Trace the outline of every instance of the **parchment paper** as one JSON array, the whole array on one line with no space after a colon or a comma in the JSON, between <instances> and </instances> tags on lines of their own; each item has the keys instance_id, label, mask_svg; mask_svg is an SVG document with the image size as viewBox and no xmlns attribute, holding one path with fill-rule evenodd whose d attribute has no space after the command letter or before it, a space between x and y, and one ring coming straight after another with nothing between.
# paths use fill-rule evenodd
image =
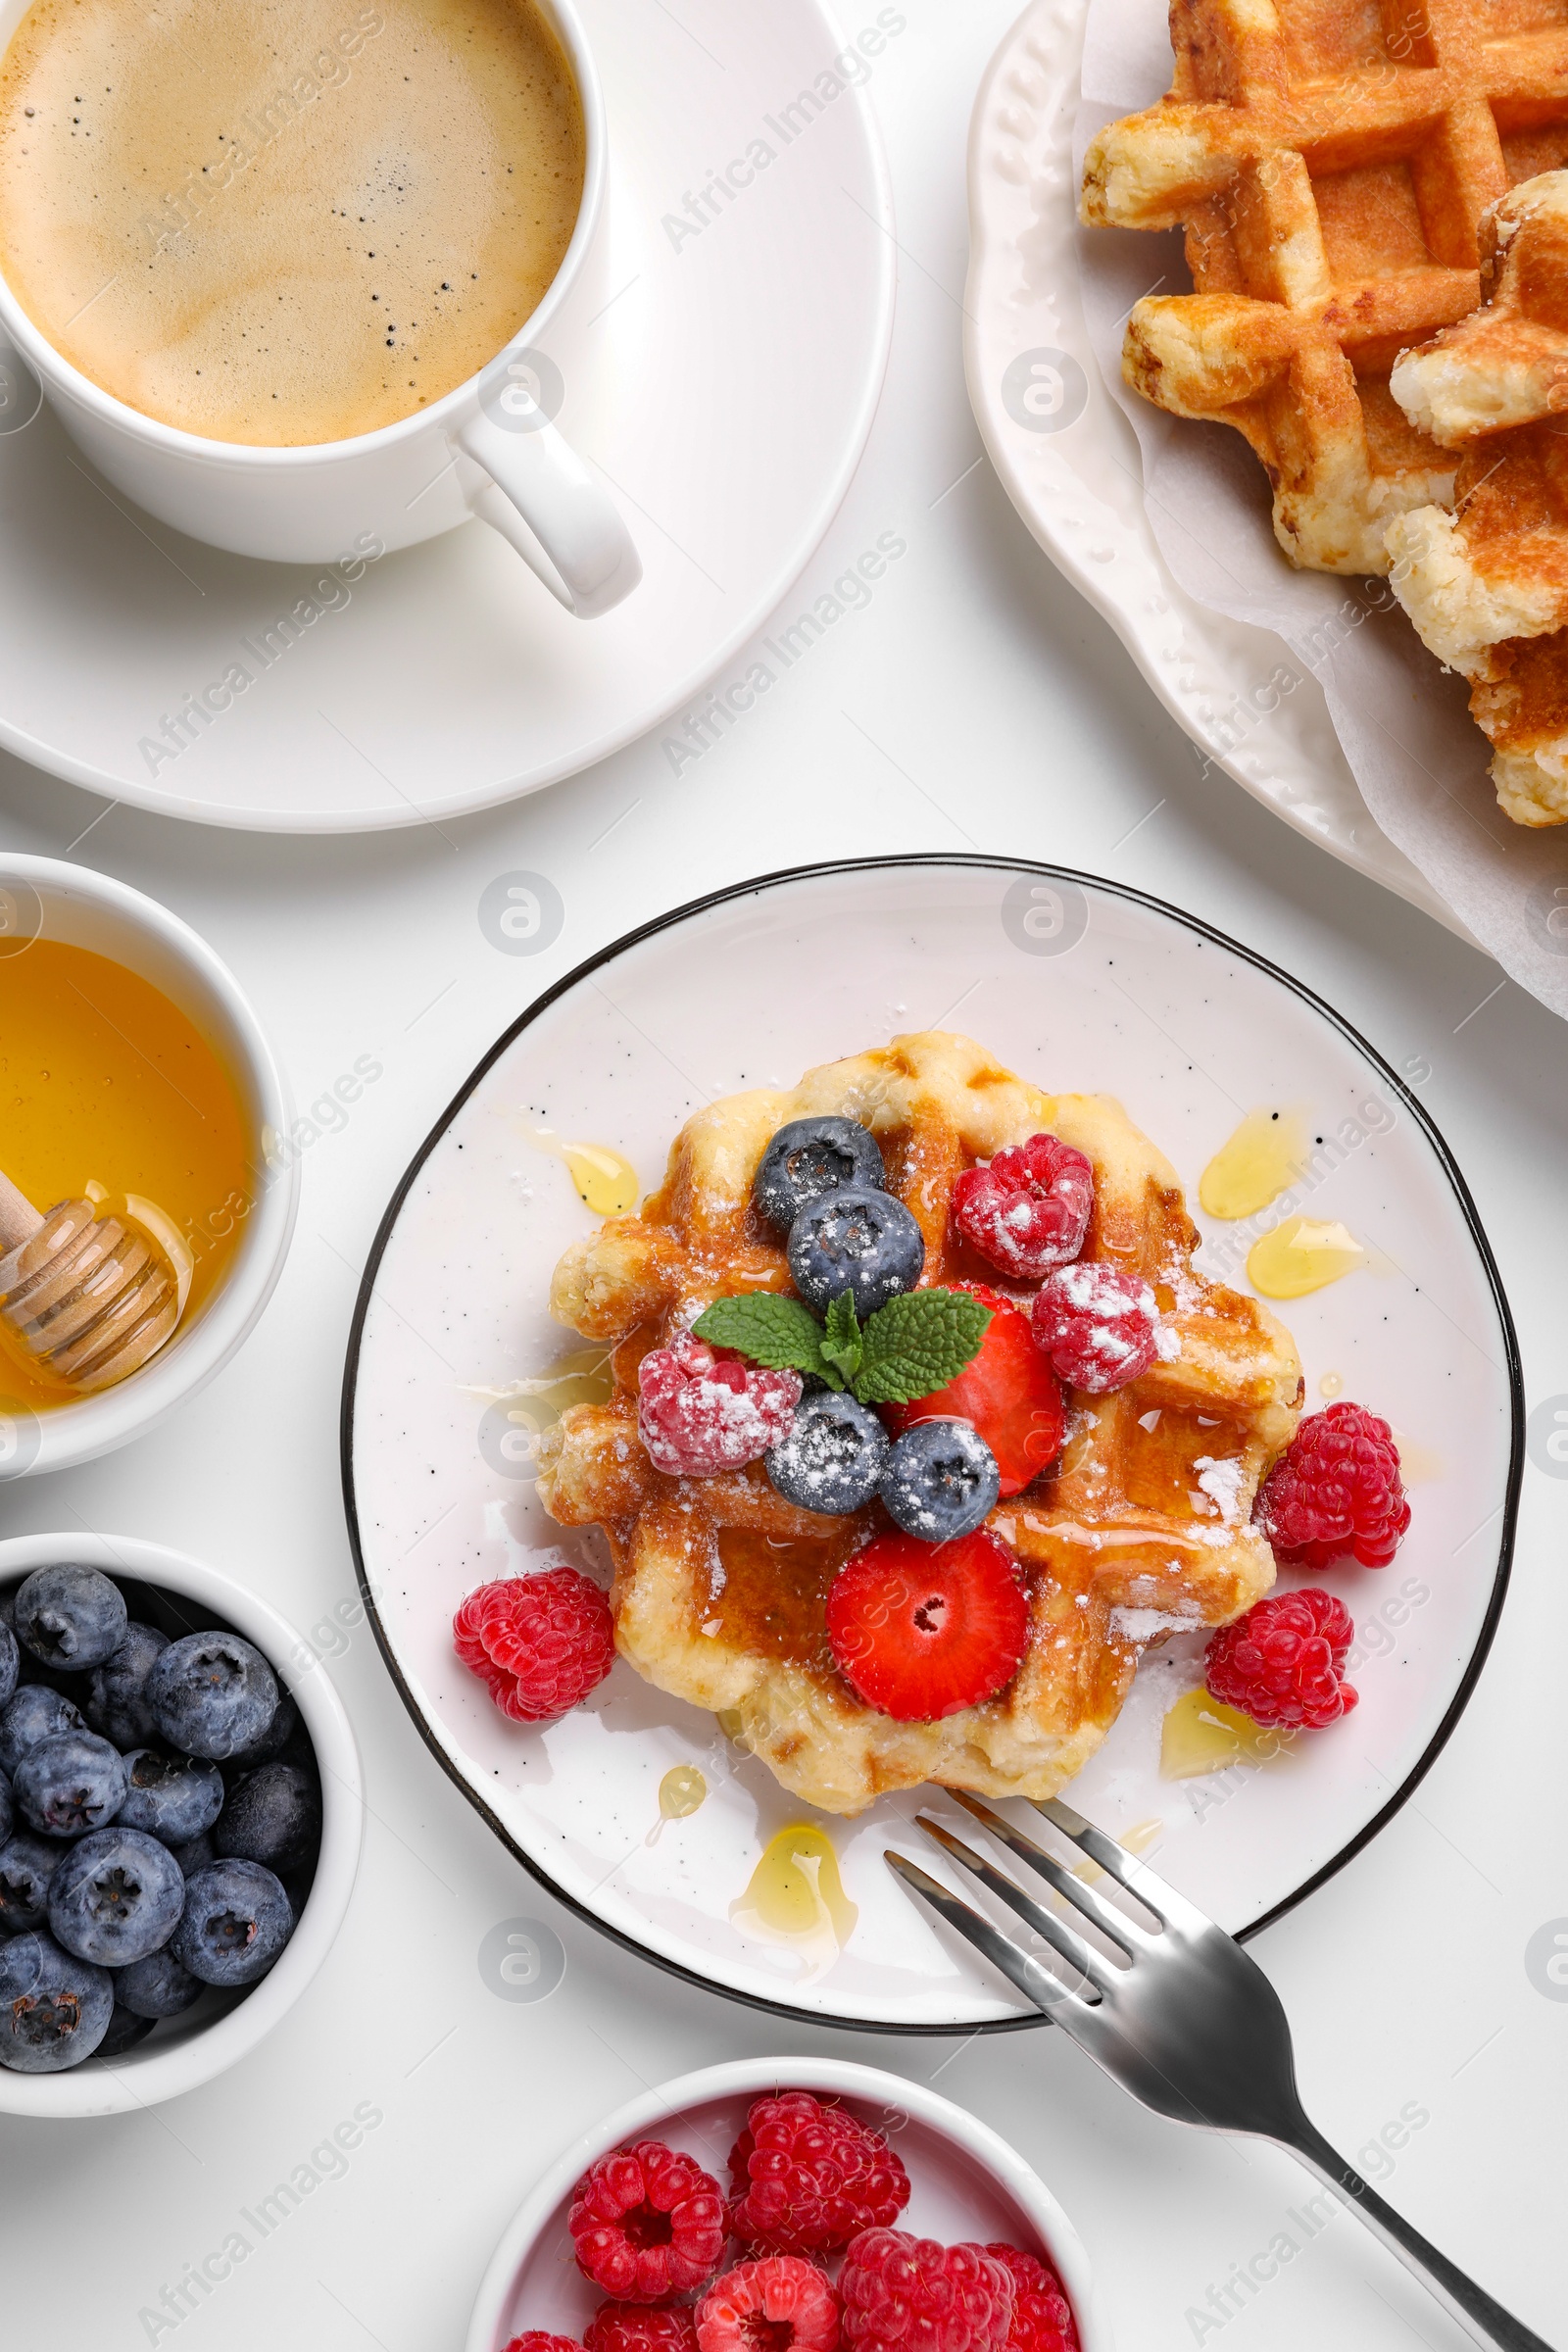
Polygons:
<instances>
[{"instance_id":1,"label":"parchment paper","mask_svg":"<svg viewBox=\"0 0 1568 2352\"><path fill-rule=\"evenodd\" d=\"M1521 829L1501 812L1487 768L1490 747L1468 714L1466 682L1439 666L1399 609L1388 583L1295 569L1273 536L1267 476L1241 435L1228 427L1168 416L1123 384L1119 354L1126 315L1144 293L1183 293L1192 287L1179 235L1080 227L1078 243L1084 315L1104 382L1131 420L1141 446L1148 512L1161 553L1180 585L1200 603L1221 613L1272 628L1286 644L1294 666L1318 678L1347 759L1373 816L1513 979L1568 1018L1568 828ZM1090 0L1074 156L1078 175L1089 137L1104 122L1152 103L1170 87L1172 68L1164 0ZM1229 720L1240 742L1274 690L1263 676L1233 679L1239 706Z\"/></svg>"}]
</instances>

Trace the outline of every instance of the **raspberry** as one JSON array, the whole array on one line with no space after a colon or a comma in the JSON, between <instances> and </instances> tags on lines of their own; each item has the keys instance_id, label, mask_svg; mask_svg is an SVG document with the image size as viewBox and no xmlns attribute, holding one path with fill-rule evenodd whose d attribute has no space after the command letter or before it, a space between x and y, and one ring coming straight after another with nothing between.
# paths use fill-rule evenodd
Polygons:
<instances>
[{"instance_id":1,"label":"raspberry","mask_svg":"<svg viewBox=\"0 0 1568 2352\"><path fill-rule=\"evenodd\" d=\"M840 2333L840 2302L823 2272L810 2263L788 2255L772 2255L741 2264L717 2279L696 2308L696 2328L700 2352L835 2352Z\"/></svg>"},{"instance_id":2,"label":"raspberry","mask_svg":"<svg viewBox=\"0 0 1568 2352\"><path fill-rule=\"evenodd\" d=\"M582 2352L582 2347L573 2339L542 2330L530 2329L513 2337L504 2348L504 2352Z\"/></svg>"},{"instance_id":3,"label":"raspberry","mask_svg":"<svg viewBox=\"0 0 1568 2352\"><path fill-rule=\"evenodd\" d=\"M871 2230L860 2233L848 2248L839 2286L844 2303L843 2332L850 2352L1000 2352L1007 2342L1016 2294L1010 2270L981 2245L970 2243L948 2247L893 2230Z\"/></svg>"},{"instance_id":4,"label":"raspberry","mask_svg":"<svg viewBox=\"0 0 1568 2352\"><path fill-rule=\"evenodd\" d=\"M953 1190L953 1215L960 1234L986 1261L1016 1281L1035 1281L1078 1256L1094 1206L1094 1169L1083 1153L1044 1132L998 1152L988 1166L975 1166L959 1176Z\"/></svg>"},{"instance_id":5,"label":"raspberry","mask_svg":"<svg viewBox=\"0 0 1568 2352\"><path fill-rule=\"evenodd\" d=\"M462 1661L485 1680L497 1707L514 1721L534 1722L559 1716L584 1699L609 1673L614 1657L612 1624L608 1600L598 1587L578 1570L565 1566L528 1576L502 1580L479 1588L462 1603L453 1620L454 1644Z\"/></svg>"},{"instance_id":6,"label":"raspberry","mask_svg":"<svg viewBox=\"0 0 1568 2352\"><path fill-rule=\"evenodd\" d=\"M693 2311L688 2307L657 2308L612 2301L601 2305L584 2332L584 2352L698 2352Z\"/></svg>"},{"instance_id":7,"label":"raspberry","mask_svg":"<svg viewBox=\"0 0 1568 2352\"><path fill-rule=\"evenodd\" d=\"M1146 1372L1156 1354L1156 1302L1148 1284L1102 1261L1080 1262L1051 1274L1037 1295L1032 1312L1033 1335L1059 1377L1070 1386L1096 1394L1118 1390Z\"/></svg>"},{"instance_id":8,"label":"raspberry","mask_svg":"<svg viewBox=\"0 0 1568 2352\"><path fill-rule=\"evenodd\" d=\"M1321 1729L1350 1711L1357 1704L1357 1692L1342 1680L1345 1658L1354 1631L1350 1616L1341 1601L1318 1588L1266 1597L1214 1636L1206 1652L1205 1685L1214 1697L1241 1710L1261 1726L1288 1725Z\"/></svg>"},{"instance_id":9,"label":"raspberry","mask_svg":"<svg viewBox=\"0 0 1568 2352\"><path fill-rule=\"evenodd\" d=\"M840 1671L866 1704L898 1721L934 1721L991 1697L1012 1677L1028 1642L1029 1608L1011 1554L1002 1542L983 1528L937 1545L903 1534L874 1538L849 1559L829 1591L825 1614L829 1644Z\"/></svg>"},{"instance_id":10,"label":"raspberry","mask_svg":"<svg viewBox=\"0 0 1568 2352\"><path fill-rule=\"evenodd\" d=\"M725 2208L717 2182L690 2157L650 2139L600 2159L577 2185L567 2220L580 2271L597 2284L622 2301L648 2305L699 2286L711 2277L723 2250L726 2233Z\"/></svg>"},{"instance_id":11,"label":"raspberry","mask_svg":"<svg viewBox=\"0 0 1568 2352\"><path fill-rule=\"evenodd\" d=\"M760 1369L719 1353L687 1333L644 1356L639 1367L639 1431L655 1467L670 1476L708 1476L754 1461L790 1433L803 1386L799 1372Z\"/></svg>"},{"instance_id":12,"label":"raspberry","mask_svg":"<svg viewBox=\"0 0 1568 2352\"><path fill-rule=\"evenodd\" d=\"M1388 1565L1410 1523L1410 1511L1401 1483L1398 1454L1388 1424L1357 1404L1336 1403L1301 1420L1288 1449L1263 1485L1254 1513L1280 1558L1320 1569L1348 1554L1368 1568Z\"/></svg>"},{"instance_id":13,"label":"raspberry","mask_svg":"<svg viewBox=\"0 0 1568 2352\"><path fill-rule=\"evenodd\" d=\"M1012 2275L1015 2291L1014 2309L1007 2342L1008 2352L1080 2352L1076 2326L1059 2278L1052 2264L1005 2243L992 2243L985 2250L1003 2263Z\"/></svg>"},{"instance_id":14,"label":"raspberry","mask_svg":"<svg viewBox=\"0 0 1568 2352\"><path fill-rule=\"evenodd\" d=\"M729 2160L735 2200L730 2215L732 2231L746 2242L791 2254L842 2247L862 2228L889 2225L907 2202L911 2189L904 2167L882 2137L837 2104L823 2105L808 2092L800 2091L755 2100Z\"/></svg>"},{"instance_id":15,"label":"raspberry","mask_svg":"<svg viewBox=\"0 0 1568 2352\"><path fill-rule=\"evenodd\" d=\"M1027 1316L1013 1301L985 1286L963 1281L950 1287L979 1298L993 1312L976 1356L949 1385L908 1403L884 1408L884 1418L895 1436L921 1419L955 1417L970 1421L990 1446L999 1466L1001 1496L1015 1495L1055 1459L1066 1428L1064 1405L1055 1374L1033 1341Z\"/></svg>"}]
</instances>

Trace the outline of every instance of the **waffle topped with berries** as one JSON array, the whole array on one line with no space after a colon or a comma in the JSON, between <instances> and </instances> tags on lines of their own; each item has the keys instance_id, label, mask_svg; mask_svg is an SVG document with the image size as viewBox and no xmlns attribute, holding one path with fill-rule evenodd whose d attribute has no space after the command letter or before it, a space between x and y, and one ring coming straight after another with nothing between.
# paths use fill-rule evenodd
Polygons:
<instances>
[{"instance_id":1,"label":"waffle topped with berries","mask_svg":"<svg viewBox=\"0 0 1568 2352\"><path fill-rule=\"evenodd\" d=\"M882 1792L930 1781L990 1795L1051 1796L1085 1765L1116 1717L1146 1645L1175 1630L1227 1624L1270 1588L1275 1560L1250 1516L1256 1490L1295 1431L1302 1386L1294 1343L1267 1309L1193 1269L1198 1237L1171 1167L1108 1097L1045 1096L961 1036L927 1032L809 1072L793 1092L751 1092L716 1102L685 1124L658 1192L566 1251L553 1279L552 1312L585 1337L610 1344L616 1387L609 1402L572 1407L541 1444L540 1498L560 1525L602 1527L613 1557L615 1646L654 1685L710 1710L794 1792L829 1812L856 1813Z\"/></svg>"},{"instance_id":2,"label":"waffle topped with berries","mask_svg":"<svg viewBox=\"0 0 1568 2352\"><path fill-rule=\"evenodd\" d=\"M1477 228L1483 213L1513 184L1568 159L1568 28L1555 10L1496 0L1422 0L1420 7L1345 7L1340 0L1171 0L1174 89L1159 104L1098 132L1087 153L1080 212L1086 222L1136 228L1184 227L1194 293L1146 295L1131 311L1122 351L1126 381L1166 411L1237 426L1268 468L1279 543L1297 564L1339 572L1385 573L1384 529L1402 511L1448 500L1453 463L1402 414L1388 386L1396 354L1465 318L1479 300Z\"/></svg>"}]
</instances>

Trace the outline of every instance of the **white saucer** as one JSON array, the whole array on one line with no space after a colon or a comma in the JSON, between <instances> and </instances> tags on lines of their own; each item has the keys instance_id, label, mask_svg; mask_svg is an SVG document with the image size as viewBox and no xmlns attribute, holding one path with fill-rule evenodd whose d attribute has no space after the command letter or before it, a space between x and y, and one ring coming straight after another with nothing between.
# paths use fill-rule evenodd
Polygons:
<instances>
[{"instance_id":1,"label":"white saucer","mask_svg":"<svg viewBox=\"0 0 1568 2352\"><path fill-rule=\"evenodd\" d=\"M1113 1833L1158 1818L1157 1870L1233 1932L1253 1929L1298 1899L1363 1843L1416 1783L1451 1728L1486 1654L1506 1576L1522 1457L1518 1359L1494 1266L1460 1178L1414 1097L1339 1018L1284 974L1182 914L1124 890L992 859L929 858L843 865L734 889L617 944L540 1000L466 1081L398 1190L368 1267L350 1349L344 1411L346 1498L371 1618L404 1699L437 1758L516 1855L588 1920L668 1967L752 2002L823 2019L934 2031L1022 2020L1022 2002L970 1952L918 1914L882 1860L889 1838L946 1873L910 1824L927 1790L881 1800L853 1822L824 1816L859 1924L839 1953L779 1945L735 1916L766 1839L811 1815L727 1741L712 1715L663 1696L621 1661L586 1705L543 1728L508 1724L451 1648L452 1612L478 1584L535 1566L557 1545L593 1565L592 1539L568 1536L546 1518L498 1392L584 1348L548 1315L549 1279L562 1250L596 1222L536 1133L618 1148L650 1190L681 1123L706 1101L748 1085L792 1085L806 1067L919 1027L960 1027L1045 1090L1110 1092L1175 1164L1192 1201L1201 1168L1250 1107L1297 1104L1328 1139L1307 1214L1345 1222L1373 1254L1367 1267L1281 1309L1300 1348L1313 1410L1326 1373L1399 1431L1413 1484L1413 1527L1395 1564L1381 1574L1342 1565L1312 1579L1343 1595L1359 1628L1358 1709L1274 1766L1175 1783L1159 1776L1160 1723L1173 1699L1200 1680L1201 1639L1185 1635L1144 1664L1121 1719L1074 1788L1073 1802ZM700 1810L660 1825L662 1776L695 1763L710 1787ZM1238 1283L1250 1235L1205 1220L1204 1265Z\"/></svg>"},{"instance_id":2,"label":"white saucer","mask_svg":"<svg viewBox=\"0 0 1568 2352\"><path fill-rule=\"evenodd\" d=\"M1274 633L1205 609L1182 591L1163 561L1146 512L1140 452L1129 424L1102 383L1080 306L1073 143L1088 0L1034 0L999 49L981 84L972 120L969 158L971 254L965 309L965 363L970 399L987 450L1013 504L1043 549L1115 630L1155 695L1207 757L1296 830L1469 940L1470 932L1373 819L1343 753L1316 677L1304 676L1287 698L1267 689L1283 652Z\"/></svg>"},{"instance_id":3,"label":"white saucer","mask_svg":"<svg viewBox=\"0 0 1568 2352\"><path fill-rule=\"evenodd\" d=\"M302 833L414 824L501 803L584 768L684 708L765 620L820 541L853 476L874 415L890 342L895 275L890 185L868 96L878 62L852 87L831 67L847 44L822 0L681 0L679 11L581 0L610 109L612 180L598 254L546 345L565 383L560 424L612 484L638 543L647 576L622 609L586 624L564 614L503 540L478 522L375 564L355 582L332 579L312 619L265 669L253 650L319 575L227 556L179 536L111 499L48 412L13 430L0 393L0 744L40 767L118 801L211 823ZM165 719L237 660L256 682L174 759L143 753ZM731 198L685 218L686 201L748 151Z\"/></svg>"}]
</instances>

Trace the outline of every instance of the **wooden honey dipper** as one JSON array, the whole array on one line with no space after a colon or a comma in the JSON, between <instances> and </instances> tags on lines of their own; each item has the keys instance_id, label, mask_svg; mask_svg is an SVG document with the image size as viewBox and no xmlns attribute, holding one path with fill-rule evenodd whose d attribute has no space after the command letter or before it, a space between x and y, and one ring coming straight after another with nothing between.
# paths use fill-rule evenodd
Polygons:
<instances>
[{"instance_id":1,"label":"wooden honey dipper","mask_svg":"<svg viewBox=\"0 0 1568 2352\"><path fill-rule=\"evenodd\" d=\"M146 1362L176 1328L182 1304L177 1280L161 1249L135 1224L97 1214L91 1199L71 1198L42 1215L10 1180L0 1173L0 1320L26 1354L52 1374L84 1391L99 1391L120 1382Z\"/></svg>"}]
</instances>

